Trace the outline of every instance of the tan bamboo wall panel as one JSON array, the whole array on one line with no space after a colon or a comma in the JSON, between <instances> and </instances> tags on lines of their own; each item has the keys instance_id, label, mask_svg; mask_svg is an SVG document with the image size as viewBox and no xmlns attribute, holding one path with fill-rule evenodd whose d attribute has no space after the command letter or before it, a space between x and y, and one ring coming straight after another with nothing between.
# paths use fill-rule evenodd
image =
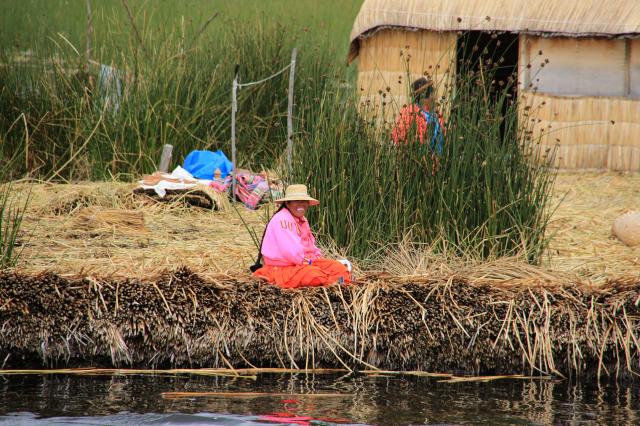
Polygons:
<instances>
[{"instance_id":1,"label":"tan bamboo wall panel","mask_svg":"<svg viewBox=\"0 0 640 426\"><path fill-rule=\"evenodd\" d=\"M638 164L640 164L640 148L636 147L611 145L609 151L609 167L611 170L632 171L640 171Z\"/></svg>"},{"instance_id":2,"label":"tan bamboo wall panel","mask_svg":"<svg viewBox=\"0 0 640 426\"><path fill-rule=\"evenodd\" d=\"M357 86L362 104L368 101L369 107L377 111L385 104L385 119L392 119L400 108L407 103L410 85L417 78L427 76L435 82L437 96L444 96L447 91L446 87L449 77L455 70L455 49L457 37L455 33L447 32L412 31L392 29L385 29L361 40L360 54L358 60L358 75Z\"/></svg>"},{"instance_id":3,"label":"tan bamboo wall panel","mask_svg":"<svg viewBox=\"0 0 640 426\"><path fill-rule=\"evenodd\" d=\"M362 44L366 51L361 53L359 61L359 68L369 70L378 68L388 70L405 71L407 66L407 59L410 59L409 68L412 73L432 72L437 64L443 67L448 66L451 58L449 50L453 43L454 48L456 39L455 33L447 32L434 32L422 30L414 31L399 29L385 29L377 32L371 36L363 39Z\"/></svg>"},{"instance_id":4,"label":"tan bamboo wall panel","mask_svg":"<svg viewBox=\"0 0 640 426\"><path fill-rule=\"evenodd\" d=\"M609 149L608 168L614 170L640 171L640 99L624 103L619 103L611 105L610 115L613 117L620 117L609 128Z\"/></svg>"},{"instance_id":5,"label":"tan bamboo wall panel","mask_svg":"<svg viewBox=\"0 0 640 426\"><path fill-rule=\"evenodd\" d=\"M575 164L580 164L579 170L603 170L603 164L606 164L608 156L608 147L605 145L585 145L581 146L577 145L572 146L560 145L555 150L555 166L561 169L576 169Z\"/></svg>"},{"instance_id":6,"label":"tan bamboo wall panel","mask_svg":"<svg viewBox=\"0 0 640 426\"><path fill-rule=\"evenodd\" d=\"M527 72L526 87L534 86L540 92L571 96L577 94L585 96L623 96L627 94L625 84L626 76L625 71L628 67L626 56L627 40L623 39L569 38L554 38L530 36L526 36L526 41L522 46L524 56L531 67Z\"/></svg>"},{"instance_id":7,"label":"tan bamboo wall panel","mask_svg":"<svg viewBox=\"0 0 640 426\"><path fill-rule=\"evenodd\" d=\"M617 97L564 97L521 91L520 95L524 105L531 106L529 123L532 127L534 141L539 141L541 149L545 150L552 147L556 149L555 166L564 169L590 169L632 171L640 171L640 99Z\"/></svg>"},{"instance_id":8,"label":"tan bamboo wall panel","mask_svg":"<svg viewBox=\"0 0 640 426\"><path fill-rule=\"evenodd\" d=\"M563 97L548 95L544 97L545 105L538 104L538 107L533 109L539 119L550 121L580 122L601 121L609 115L607 102L603 102L603 98L583 97Z\"/></svg>"}]
</instances>

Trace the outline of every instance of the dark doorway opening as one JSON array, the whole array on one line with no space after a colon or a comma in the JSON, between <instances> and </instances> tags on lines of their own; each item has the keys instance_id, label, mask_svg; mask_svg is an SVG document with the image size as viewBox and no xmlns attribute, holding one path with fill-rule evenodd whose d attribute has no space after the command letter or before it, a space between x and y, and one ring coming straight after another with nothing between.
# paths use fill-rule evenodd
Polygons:
<instances>
[{"instance_id":1,"label":"dark doorway opening","mask_svg":"<svg viewBox=\"0 0 640 426\"><path fill-rule=\"evenodd\" d=\"M509 96L509 103L505 102L501 108L501 116L505 115L510 103L515 101L517 94L517 79L519 52L519 35L508 32L494 32L468 31L459 37L457 43L457 69L459 74L458 78L466 78L463 74L470 76L479 76L482 72L486 76L490 76L492 81L489 81L491 99L495 101L506 92ZM501 131L503 137L505 130L502 125Z\"/></svg>"}]
</instances>

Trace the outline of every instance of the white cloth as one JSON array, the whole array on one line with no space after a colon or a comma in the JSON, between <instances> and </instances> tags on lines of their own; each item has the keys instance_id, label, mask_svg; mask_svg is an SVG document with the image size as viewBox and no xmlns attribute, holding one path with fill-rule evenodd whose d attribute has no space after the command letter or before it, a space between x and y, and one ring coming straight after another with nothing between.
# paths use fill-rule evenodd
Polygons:
<instances>
[{"instance_id":1,"label":"white cloth","mask_svg":"<svg viewBox=\"0 0 640 426\"><path fill-rule=\"evenodd\" d=\"M193 175L185 169L180 166L177 166L173 171L170 176L171 177L179 179L194 179Z\"/></svg>"},{"instance_id":2,"label":"white cloth","mask_svg":"<svg viewBox=\"0 0 640 426\"><path fill-rule=\"evenodd\" d=\"M174 190L189 189L195 187L196 183L189 184L185 183L179 183L163 180L155 185L145 185L141 183L140 187L144 189L153 189L159 197L163 198L166 194L166 190Z\"/></svg>"},{"instance_id":3,"label":"white cloth","mask_svg":"<svg viewBox=\"0 0 640 426\"><path fill-rule=\"evenodd\" d=\"M194 178L192 174L180 166L177 166L172 173L163 173L159 176L169 179L178 180L182 182L173 182L166 180L160 180L156 185L148 185L144 184L144 181L139 181L141 189L153 189L158 196L162 198L166 195L166 190L181 190L194 188L198 184L208 187L212 180ZM186 180L189 182L184 182Z\"/></svg>"},{"instance_id":4,"label":"white cloth","mask_svg":"<svg viewBox=\"0 0 640 426\"><path fill-rule=\"evenodd\" d=\"M346 266L348 270L348 272L351 272L352 270L352 266L351 262L346 259L338 259L338 263L339 262Z\"/></svg>"}]
</instances>

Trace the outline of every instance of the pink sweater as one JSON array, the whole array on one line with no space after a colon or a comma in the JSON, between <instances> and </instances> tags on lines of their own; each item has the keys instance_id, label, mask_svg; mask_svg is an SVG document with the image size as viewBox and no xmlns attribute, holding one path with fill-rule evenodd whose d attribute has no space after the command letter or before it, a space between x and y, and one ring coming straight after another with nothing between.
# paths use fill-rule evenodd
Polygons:
<instances>
[{"instance_id":1,"label":"pink sweater","mask_svg":"<svg viewBox=\"0 0 640 426\"><path fill-rule=\"evenodd\" d=\"M292 215L288 209L284 208L273 216L267 227L261 251L264 258L264 264L272 266L284 266L299 265L303 264L304 258L311 259L316 259L321 256L321 252L315 245L315 239L311 231L307 220L303 217L299 219Z\"/></svg>"}]
</instances>

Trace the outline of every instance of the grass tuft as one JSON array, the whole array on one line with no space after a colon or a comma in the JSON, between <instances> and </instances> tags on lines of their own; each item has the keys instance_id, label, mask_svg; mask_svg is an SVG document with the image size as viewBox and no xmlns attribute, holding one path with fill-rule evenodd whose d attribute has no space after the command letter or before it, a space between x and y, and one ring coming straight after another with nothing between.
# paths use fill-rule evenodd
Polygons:
<instances>
[{"instance_id":1,"label":"grass tuft","mask_svg":"<svg viewBox=\"0 0 640 426\"><path fill-rule=\"evenodd\" d=\"M16 264L22 252L20 239L22 222L30 200L30 191L24 200L18 199L13 191L13 187L12 182L0 183L0 269L10 268Z\"/></svg>"}]
</instances>

